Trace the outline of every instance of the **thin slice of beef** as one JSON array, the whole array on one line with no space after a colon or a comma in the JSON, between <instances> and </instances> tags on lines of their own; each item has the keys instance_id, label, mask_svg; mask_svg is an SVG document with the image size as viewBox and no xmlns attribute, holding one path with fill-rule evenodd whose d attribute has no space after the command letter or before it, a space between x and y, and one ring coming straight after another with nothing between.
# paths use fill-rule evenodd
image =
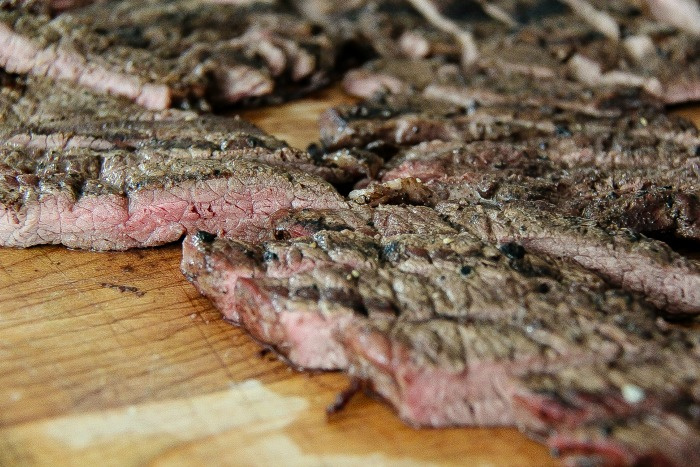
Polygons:
<instances>
[{"instance_id":1,"label":"thin slice of beef","mask_svg":"<svg viewBox=\"0 0 700 467\"><path fill-rule=\"evenodd\" d=\"M445 97L434 98L412 94L379 96L355 105L346 105L327 110L320 118L321 140L327 148L352 147L371 147L380 143L401 147L433 140L466 142L484 140L541 145L551 149L555 157L569 164L592 163L614 157L617 164L628 154L631 158L641 151L659 150L666 152L684 150L693 154L700 143L700 137L691 122L664 113L658 106L648 105L632 97L626 104L617 104L624 96L608 96L604 104L596 99L581 99L575 105L569 101L544 98L528 103L527 99L518 99L517 95L503 94L504 98L485 103L461 95L469 92L469 86L455 88L455 98L451 101ZM617 106L618 110L611 113L604 110L610 106ZM630 106L621 115L619 107Z\"/></svg>"},{"instance_id":2,"label":"thin slice of beef","mask_svg":"<svg viewBox=\"0 0 700 467\"><path fill-rule=\"evenodd\" d=\"M357 191L351 196L356 203L370 200L369 192L382 200L380 193L394 185L394 198L408 200L417 197L422 204L434 204L436 199L456 199L488 200L500 203L512 201L545 201L567 215L593 219L606 226L628 228L635 232L656 235L670 235L682 238L700 240L700 170L697 157L674 144L657 146L667 150L656 152L652 148L624 151L619 161L611 154L607 159L597 158L596 167L615 166L611 169L561 166L568 158L552 149L553 144L478 142L465 144L434 141L406 149L395 156L388 164L381 177L385 183ZM405 180L421 180L415 187L407 185Z\"/></svg>"},{"instance_id":3,"label":"thin slice of beef","mask_svg":"<svg viewBox=\"0 0 700 467\"><path fill-rule=\"evenodd\" d=\"M568 465L625 465L629 466L646 465L661 465L678 466L693 465L698 462L699 440L699 433L697 425L685 419L672 414L661 416L654 414L629 419L617 420L601 426L587 426L564 432L553 436L546 441L550 450L562 457Z\"/></svg>"},{"instance_id":4,"label":"thin slice of beef","mask_svg":"<svg viewBox=\"0 0 700 467\"><path fill-rule=\"evenodd\" d=\"M546 437L554 432L588 425L609 423L613 420L629 418L651 413L659 414L672 413L693 420L692 406L698 404L699 391L697 369L697 343L687 343L680 338L669 347L648 355L636 355L607 362L599 362L574 366L555 372L535 372L518 378L519 388L514 397L521 429Z\"/></svg>"},{"instance_id":5,"label":"thin slice of beef","mask_svg":"<svg viewBox=\"0 0 700 467\"><path fill-rule=\"evenodd\" d=\"M664 243L624 231L605 231L593 221L572 217L566 217L536 204L515 201L501 206L490 204L480 205L452 202L438 205L437 210L448 217L452 221L485 241L505 243L514 241L520 243L529 251L559 257L577 264L598 274L617 286L641 294L653 304L671 314L696 315L700 312L700 267L697 262L686 258L676 253Z\"/></svg>"},{"instance_id":6,"label":"thin slice of beef","mask_svg":"<svg viewBox=\"0 0 700 467\"><path fill-rule=\"evenodd\" d=\"M132 151L151 149L169 152L177 157L200 159L216 159L239 158L257 160L271 165L290 167L314 174L339 185L350 185L359 179L375 176L381 162L375 154L366 151L344 150L320 156L289 147L286 143L265 133L254 125L237 117L224 117L171 109L160 111L149 111L123 98L96 94L65 83L36 78L23 79L5 74L7 83L0 90L0 105L3 110L3 119L0 123L0 146L31 151L64 151L83 148L97 151L122 150Z\"/></svg>"},{"instance_id":7,"label":"thin slice of beef","mask_svg":"<svg viewBox=\"0 0 700 467\"><path fill-rule=\"evenodd\" d=\"M248 2L242 5L173 0L166 1L100 3L52 18L19 11L2 12L0 23L0 64L9 71L69 81L99 92L124 96L149 109L160 109L180 105L197 105L201 102L224 105L292 97L322 85L334 61L329 39L292 11L266 2Z\"/></svg>"},{"instance_id":8,"label":"thin slice of beef","mask_svg":"<svg viewBox=\"0 0 700 467\"><path fill-rule=\"evenodd\" d=\"M92 150L52 151L38 152L20 149L0 149L2 173L0 229L0 241L3 246L25 247L38 244L62 244L70 247L100 250L153 246L177 240L187 231L202 229L222 235L258 240L270 234L270 217L278 211L303 208L342 208L346 204L333 188L321 179L292 169L275 168L257 161L246 160L245 154L230 152L221 158L199 158L151 148L134 151L113 150L97 152Z\"/></svg>"}]
</instances>

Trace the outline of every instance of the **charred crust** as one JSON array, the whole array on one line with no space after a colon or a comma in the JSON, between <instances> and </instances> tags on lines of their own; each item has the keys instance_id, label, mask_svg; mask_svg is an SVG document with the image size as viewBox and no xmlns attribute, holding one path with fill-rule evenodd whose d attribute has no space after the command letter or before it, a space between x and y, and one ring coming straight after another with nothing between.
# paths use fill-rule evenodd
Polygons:
<instances>
[{"instance_id":1,"label":"charred crust","mask_svg":"<svg viewBox=\"0 0 700 467\"><path fill-rule=\"evenodd\" d=\"M526 252L523 246L517 243L513 242L502 244L499 248L500 251L509 258L516 260L524 258Z\"/></svg>"},{"instance_id":2,"label":"charred crust","mask_svg":"<svg viewBox=\"0 0 700 467\"><path fill-rule=\"evenodd\" d=\"M206 244L210 244L212 243L216 240L217 236L214 234L204 231L200 230L195 234L195 238L198 242Z\"/></svg>"}]
</instances>

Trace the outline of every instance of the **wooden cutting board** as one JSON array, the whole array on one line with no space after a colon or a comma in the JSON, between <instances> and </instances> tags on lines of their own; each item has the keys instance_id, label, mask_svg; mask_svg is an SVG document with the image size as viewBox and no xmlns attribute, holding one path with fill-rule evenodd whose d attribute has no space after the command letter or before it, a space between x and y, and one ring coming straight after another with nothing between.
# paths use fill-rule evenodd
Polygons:
<instances>
[{"instance_id":1,"label":"wooden cutting board","mask_svg":"<svg viewBox=\"0 0 700 467\"><path fill-rule=\"evenodd\" d=\"M344 411L329 418L324 409L348 383L341 374L303 374L292 371L251 340L245 332L221 321L218 313L179 273L180 245L166 247L118 253L91 253L50 246L22 250L0 249L0 465L218 465L383 465L388 464L555 465L547 450L511 429L471 429L417 430L404 426L386 406L364 396L355 397ZM300 102L243 114L268 131L302 148L319 137L315 119L328 105L350 100L335 89ZM700 111L686 111L697 120Z\"/></svg>"}]
</instances>

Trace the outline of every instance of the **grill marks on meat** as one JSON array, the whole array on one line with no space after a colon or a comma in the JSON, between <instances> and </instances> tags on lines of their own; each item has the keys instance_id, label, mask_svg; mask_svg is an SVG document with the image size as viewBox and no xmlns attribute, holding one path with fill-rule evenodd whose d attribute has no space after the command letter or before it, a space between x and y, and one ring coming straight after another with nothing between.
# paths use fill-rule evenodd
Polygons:
<instances>
[{"instance_id":1,"label":"grill marks on meat","mask_svg":"<svg viewBox=\"0 0 700 467\"><path fill-rule=\"evenodd\" d=\"M123 2L101 3L61 15L54 19L39 15L34 16L18 11L3 12L0 24L0 64L9 71L69 81L97 91L126 97L149 109L161 109L176 105L197 105L201 102L222 105L288 98L321 85L334 61L329 39L292 11L282 12L263 2L239 5L173 0L166 2Z\"/></svg>"},{"instance_id":2,"label":"grill marks on meat","mask_svg":"<svg viewBox=\"0 0 700 467\"><path fill-rule=\"evenodd\" d=\"M199 159L179 156L170 151L143 149L133 152L117 150L98 152L88 150L31 152L21 149L2 149L0 153L2 180L0 187L0 242L5 246L25 247L38 244L62 244L70 247L100 250L115 250L158 245L176 240L188 231L203 229L224 236L235 236L253 241L265 238L270 232L270 217L278 211L306 207L341 208L346 204L330 185L318 178L292 169L275 168L257 161L245 160L244 154L235 153L230 157Z\"/></svg>"},{"instance_id":3,"label":"grill marks on meat","mask_svg":"<svg viewBox=\"0 0 700 467\"><path fill-rule=\"evenodd\" d=\"M418 425L443 426L457 424L512 425L522 417L512 404L514 394L525 397L525 377L532 379L534 374L555 375L563 368L609 364L620 356L639 358L665 346L683 347L684 331L672 332L658 326L655 311L634 297L611 288L596 275L551 257L532 255L514 242L492 246L466 231L460 232L427 207L380 206L372 211L372 229L363 234L357 231L308 230L306 236L256 246L199 235L189 235L183 247L183 273L231 320L246 327L254 337L273 346L296 366L346 370L354 377L367 380L374 390L390 402L405 421ZM415 219L407 225L398 223L403 218ZM311 214L306 212L301 223L307 223ZM697 369L697 359L689 362Z\"/></svg>"},{"instance_id":4,"label":"grill marks on meat","mask_svg":"<svg viewBox=\"0 0 700 467\"><path fill-rule=\"evenodd\" d=\"M272 235L270 216L293 208L310 207L339 209L346 205L335 189L317 176L339 183L348 183L375 173L373 154L356 151L342 151L316 159L306 151L294 149L242 119L199 115L181 110L147 111L127 100L70 89L70 85L41 79L20 80L10 75L3 75L5 83L0 98L4 120L0 126L0 167L3 177L0 198L2 213L0 245L22 247L45 243L60 243L71 247L103 250L150 246L178 240L186 231L202 229L224 236L238 236L252 240ZM344 169L344 165L357 166L355 173ZM364 169L360 165L363 156L367 162Z\"/></svg>"}]
</instances>

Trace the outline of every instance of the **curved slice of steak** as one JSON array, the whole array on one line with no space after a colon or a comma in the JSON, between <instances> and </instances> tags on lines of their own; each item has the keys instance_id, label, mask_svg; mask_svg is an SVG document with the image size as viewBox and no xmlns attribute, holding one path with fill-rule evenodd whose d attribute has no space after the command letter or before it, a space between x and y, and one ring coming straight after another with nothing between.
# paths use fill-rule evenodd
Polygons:
<instances>
[{"instance_id":1,"label":"curved slice of steak","mask_svg":"<svg viewBox=\"0 0 700 467\"><path fill-rule=\"evenodd\" d=\"M349 230L337 231L319 230L311 235L283 241L268 241L259 248L202 234L188 236L183 247L182 272L233 321L244 326L258 339L274 347L297 366L328 369L345 368L350 363L350 372L366 379L412 423L433 425L514 423L507 390L494 392L493 385L505 384L512 372L549 368L590 358L611 359L620 352L634 352L638 348L665 342L656 325L655 312L640 301L608 287L597 276L559 262L527 254L516 243L495 248L428 216L429 208L384 206L375 214L373 223L379 235L370 236ZM414 216L413 226L397 232L393 218L397 218ZM491 405L492 411L476 414L469 407L471 403Z\"/></svg>"},{"instance_id":2,"label":"curved slice of steak","mask_svg":"<svg viewBox=\"0 0 700 467\"><path fill-rule=\"evenodd\" d=\"M684 153L693 154L700 145L700 137L696 128L689 122L679 117L669 116L656 106L639 103L621 114L591 115L591 111L571 105L564 107L552 102L541 105L514 105L504 102L486 105L462 103L409 94L382 96L353 105L345 105L327 110L320 116L321 139L325 146L331 149L346 147L372 147L382 143L396 147L404 147L434 140L465 142L485 140L542 147L551 152L552 158L568 165L590 164L624 165L633 166L639 162L651 163L653 156L644 152L659 150L665 161ZM578 107L594 105L591 100Z\"/></svg>"},{"instance_id":3,"label":"curved slice of steak","mask_svg":"<svg viewBox=\"0 0 700 467\"><path fill-rule=\"evenodd\" d=\"M334 55L329 39L292 11L262 2L247 2L243 5L171 0L163 1L133 1L100 3L60 15L54 19L21 11L2 12L0 16L0 63L7 71L69 81L99 92L123 96L149 109L161 109L184 104L196 106L204 102L217 105L281 100L316 88L324 83L328 72L334 65Z\"/></svg>"},{"instance_id":4,"label":"curved slice of steak","mask_svg":"<svg viewBox=\"0 0 700 467\"><path fill-rule=\"evenodd\" d=\"M226 236L235 236L253 241L265 238L271 231L270 217L278 211L305 208L342 208L347 204L329 184L318 178L292 169L282 169L241 158L239 154L219 159L203 159L180 157L172 151L143 149L134 152L116 151L97 152L86 150L34 154L25 150L2 150L0 157L2 174L0 189L0 243L4 246L24 247L44 243L63 244L70 247L100 250L152 246L174 241L188 231L207 230Z\"/></svg>"}]
</instances>

